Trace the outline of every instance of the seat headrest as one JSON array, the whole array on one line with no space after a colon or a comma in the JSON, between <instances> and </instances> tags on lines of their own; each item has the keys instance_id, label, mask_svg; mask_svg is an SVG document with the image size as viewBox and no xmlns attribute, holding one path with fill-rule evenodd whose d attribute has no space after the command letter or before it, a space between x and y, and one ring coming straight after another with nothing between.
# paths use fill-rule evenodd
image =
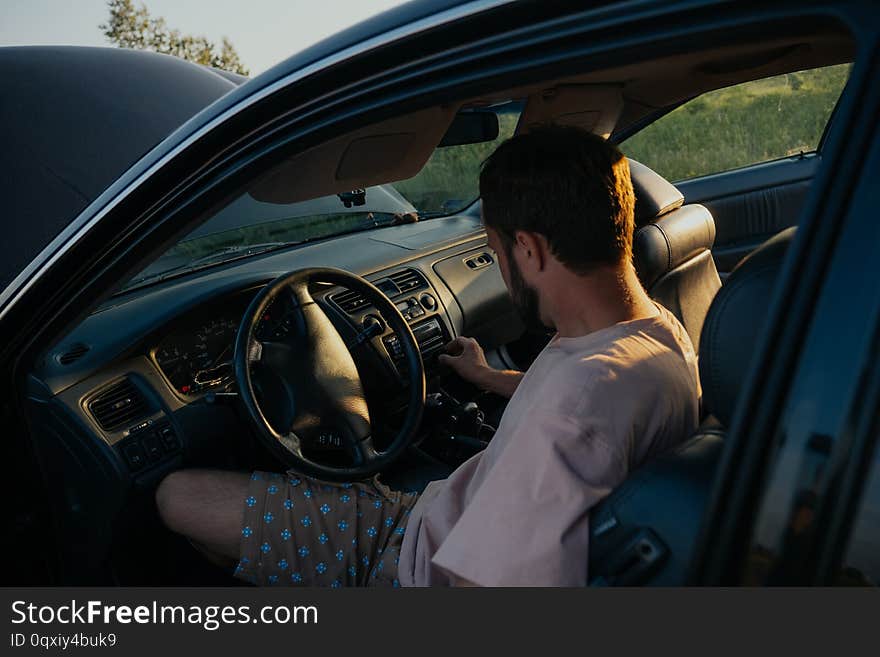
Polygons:
<instances>
[{"instance_id":1,"label":"seat headrest","mask_svg":"<svg viewBox=\"0 0 880 657\"><path fill-rule=\"evenodd\" d=\"M715 223L709 211L703 206L695 204L685 206L667 214L654 222L646 224L636 229L633 238L633 259L636 270L643 285L650 293L652 286L664 275L700 253L711 249L715 238Z\"/></svg>"},{"instance_id":2,"label":"seat headrest","mask_svg":"<svg viewBox=\"0 0 880 657\"><path fill-rule=\"evenodd\" d=\"M662 216L684 204L684 198L680 191L668 181L648 167L634 160L629 159L630 172L635 198L635 223L637 227Z\"/></svg>"},{"instance_id":3,"label":"seat headrest","mask_svg":"<svg viewBox=\"0 0 880 657\"><path fill-rule=\"evenodd\" d=\"M767 311L784 258L795 232L795 226L776 235L741 261L731 273L713 300L703 327L700 342L700 358L699 365L704 407L724 425L729 426L736 406L738 394L743 385L767 317Z\"/></svg>"}]
</instances>

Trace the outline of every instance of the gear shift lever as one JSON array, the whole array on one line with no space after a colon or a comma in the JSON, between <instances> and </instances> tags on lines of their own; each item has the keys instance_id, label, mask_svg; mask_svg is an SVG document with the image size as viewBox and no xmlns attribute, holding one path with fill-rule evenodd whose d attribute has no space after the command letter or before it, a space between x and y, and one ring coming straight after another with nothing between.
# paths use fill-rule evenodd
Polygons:
<instances>
[{"instance_id":1,"label":"gear shift lever","mask_svg":"<svg viewBox=\"0 0 880 657\"><path fill-rule=\"evenodd\" d=\"M434 417L451 431L477 437L484 425L485 415L475 402L471 401L462 404L449 394L441 390L441 392L429 394L426 398L426 411Z\"/></svg>"},{"instance_id":2,"label":"gear shift lever","mask_svg":"<svg viewBox=\"0 0 880 657\"><path fill-rule=\"evenodd\" d=\"M476 403L471 401L457 406L452 412L449 419L454 428L467 435L477 436L483 424L485 418L484 414L479 408Z\"/></svg>"}]
</instances>

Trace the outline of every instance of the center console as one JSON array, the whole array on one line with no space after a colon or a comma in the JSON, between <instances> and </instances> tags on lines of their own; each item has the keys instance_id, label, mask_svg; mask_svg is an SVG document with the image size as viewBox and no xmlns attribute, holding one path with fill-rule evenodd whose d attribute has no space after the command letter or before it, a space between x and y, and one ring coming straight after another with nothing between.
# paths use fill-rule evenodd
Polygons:
<instances>
[{"instance_id":1,"label":"center console","mask_svg":"<svg viewBox=\"0 0 880 657\"><path fill-rule=\"evenodd\" d=\"M443 347L449 340L448 335L438 317L434 317L412 325L411 328L418 345L426 369L434 367L436 355L442 351ZM404 353L397 335L391 334L381 338L388 354L392 359L399 372L403 372L406 366Z\"/></svg>"},{"instance_id":2,"label":"center console","mask_svg":"<svg viewBox=\"0 0 880 657\"><path fill-rule=\"evenodd\" d=\"M451 338L437 292L422 272L412 268L408 268L391 273L373 282L383 293L391 299L409 324L418 344L426 372L430 376L436 365L436 357ZM377 348L383 349L395 366L403 383L406 365L404 352L398 336L387 328L387 323L369 301L357 292L346 290L328 295L329 300L351 320L354 326L366 327L378 323L381 334L376 341Z\"/></svg>"}]
</instances>

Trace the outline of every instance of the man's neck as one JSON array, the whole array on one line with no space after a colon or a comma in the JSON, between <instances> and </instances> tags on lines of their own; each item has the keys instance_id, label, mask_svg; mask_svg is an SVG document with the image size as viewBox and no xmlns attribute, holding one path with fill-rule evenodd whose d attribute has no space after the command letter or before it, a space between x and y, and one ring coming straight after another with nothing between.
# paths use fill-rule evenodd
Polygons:
<instances>
[{"instance_id":1,"label":"man's neck","mask_svg":"<svg viewBox=\"0 0 880 657\"><path fill-rule=\"evenodd\" d=\"M561 337L580 337L622 322L657 316L657 308L643 289L632 266L628 265L617 268L603 268L585 275L578 275L563 267L556 273L556 282L548 286L547 309L554 326Z\"/></svg>"}]
</instances>

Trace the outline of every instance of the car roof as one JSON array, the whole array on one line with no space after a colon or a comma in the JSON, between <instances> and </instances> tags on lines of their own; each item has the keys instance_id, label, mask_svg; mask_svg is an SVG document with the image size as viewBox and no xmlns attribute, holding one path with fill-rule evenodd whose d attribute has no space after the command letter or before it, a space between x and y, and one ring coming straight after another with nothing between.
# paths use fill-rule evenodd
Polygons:
<instances>
[{"instance_id":1,"label":"car roof","mask_svg":"<svg viewBox=\"0 0 880 657\"><path fill-rule=\"evenodd\" d=\"M3 238L0 242L0 288L7 283L67 224L137 160L195 114L237 86L233 78L212 69L169 56L141 51L113 48L35 46L0 48L0 78L5 86L0 104L0 196L4 207Z\"/></svg>"}]
</instances>

